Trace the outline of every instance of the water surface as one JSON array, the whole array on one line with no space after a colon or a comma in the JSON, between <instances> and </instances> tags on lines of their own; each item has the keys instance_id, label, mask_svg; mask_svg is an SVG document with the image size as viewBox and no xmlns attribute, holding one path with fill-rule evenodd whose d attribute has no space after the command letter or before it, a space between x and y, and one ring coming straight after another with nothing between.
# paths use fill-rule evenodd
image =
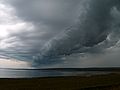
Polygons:
<instances>
[{"instance_id":1,"label":"water surface","mask_svg":"<svg viewBox=\"0 0 120 90\"><path fill-rule=\"evenodd\" d=\"M28 78L43 77L50 77L65 76L78 76L76 75L85 76L97 75L104 74L108 74L112 72L100 71L75 71L69 70L71 71L67 70L69 71L65 70L60 71L62 70L28 70L20 69L22 70L12 69L0 69L0 78Z\"/></svg>"}]
</instances>

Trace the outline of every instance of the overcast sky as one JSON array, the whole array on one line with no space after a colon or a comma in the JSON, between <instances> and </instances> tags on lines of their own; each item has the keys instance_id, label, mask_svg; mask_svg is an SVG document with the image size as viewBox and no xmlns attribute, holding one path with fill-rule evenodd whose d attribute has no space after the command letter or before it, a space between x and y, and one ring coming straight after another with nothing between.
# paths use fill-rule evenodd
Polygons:
<instances>
[{"instance_id":1,"label":"overcast sky","mask_svg":"<svg viewBox=\"0 0 120 90\"><path fill-rule=\"evenodd\" d=\"M0 0L0 55L2 66L6 66L11 67L16 59L18 67L35 67L39 68L46 67L86 67L115 66L119 66L120 62L120 54L119 56L120 50L120 21L120 4L119 0L99 0L101 1L95 0L28 0ZM9 59L8 63L7 63L6 59Z\"/></svg>"}]
</instances>

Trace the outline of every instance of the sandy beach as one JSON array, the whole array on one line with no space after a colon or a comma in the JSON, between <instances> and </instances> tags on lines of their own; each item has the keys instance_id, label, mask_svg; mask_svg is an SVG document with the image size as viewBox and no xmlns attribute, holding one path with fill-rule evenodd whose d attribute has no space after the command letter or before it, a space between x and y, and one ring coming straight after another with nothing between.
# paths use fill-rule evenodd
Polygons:
<instances>
[{"instance_id":1,"label":"sandy beach","mask_svg":"<svg viewBox=\"0 0 120 90\"><path fill-rule=\"evenodd\" d=\"M61 77L49 77L47 78L48 77L38 78L29 78L23 79L25 78L17 79L0 79L0 90L120 90L120 74L110 74L108 75L103 75L87 76L71 76L67 77L69 76Z\"/></svg>"}]
</instances>

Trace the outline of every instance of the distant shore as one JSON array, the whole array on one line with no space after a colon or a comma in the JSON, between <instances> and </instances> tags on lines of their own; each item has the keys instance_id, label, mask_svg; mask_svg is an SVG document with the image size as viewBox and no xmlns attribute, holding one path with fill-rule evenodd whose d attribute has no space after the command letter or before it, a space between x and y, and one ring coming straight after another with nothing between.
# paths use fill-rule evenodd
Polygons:
<instances>
[{"instance_id":1,"label":"distant shore","mask_svg":"<svg viewBox=\"0 0 120 90\"><path fill-rule=\"evenodd\" d=\"M31 78L21 79L23 78L19 79L0 79L0 90L120 90L120 75L119 73L117 74L102 75L88 76L70 76L58 77L54 77L38 78Z\"/></svg>"},{"instance_id":2,"label":"distant shore","mask_svg":"<svg viewBox=\"0 0 120 90\"><path fill-rule=\"evenodd\" d=\"M0 68L1 69L15 70L55 70L66 71L70 71L68 70L72 71L70 70L75 71L113 71L111 72L115 71L119 71L120 73L120 67L93 67L91 68Z\"/></svg>"}]
</instances>

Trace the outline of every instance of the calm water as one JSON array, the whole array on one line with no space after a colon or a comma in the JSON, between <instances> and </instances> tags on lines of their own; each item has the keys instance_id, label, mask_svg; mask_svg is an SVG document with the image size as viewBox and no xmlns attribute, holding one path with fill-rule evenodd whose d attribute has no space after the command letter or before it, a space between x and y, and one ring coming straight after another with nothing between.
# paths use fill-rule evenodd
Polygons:
<instances>
[{"instance_id":1,"label":"calm water","mask_svg":"<svg viewBox=\"0 0 120 90\"><path fill-rule=\"evenodd\" d=\"M25 78L40 77L48 77L63 76L74 76L79 75L83 76L81 75L88 76L99 74L107 74L111 72L107 72L93 71L64 71L50 70L18 70L4 69L0 69L0 78Z\"/></svg>"}]
</instances>

